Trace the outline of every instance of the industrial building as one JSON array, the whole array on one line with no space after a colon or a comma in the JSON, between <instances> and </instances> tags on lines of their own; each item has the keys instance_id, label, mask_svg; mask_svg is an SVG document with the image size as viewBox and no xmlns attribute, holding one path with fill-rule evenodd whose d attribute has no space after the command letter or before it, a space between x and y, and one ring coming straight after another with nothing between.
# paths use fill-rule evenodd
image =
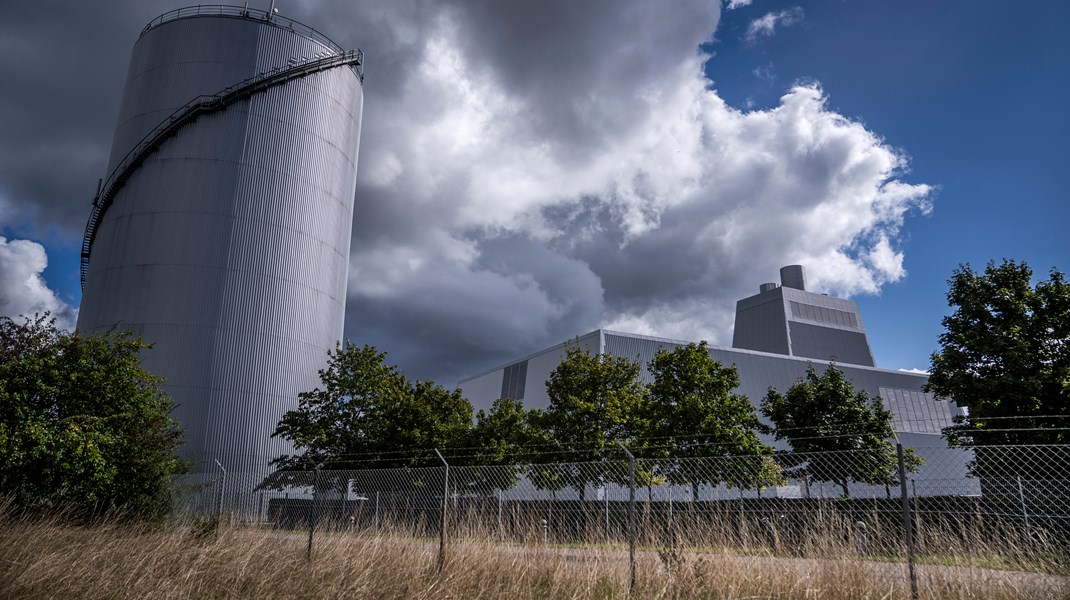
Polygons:
<instances>
[{"instance_id":1,"label":"industrial building","mask_svg":"<svg viewBox=\"0 0 1070 600\"><path fill-rule=\"evenodd\" d=\"M98 186L82 247L82 298L77 329L83 335L103 332L116 325L137 334L154 347L142 354L145 368L166 378L164 389L178 405L174 414L186 432L185 456L198 461L197 471L242 470L292 450L287 442L270 437L283 413L296 407L298 393L315 388L329 352L342 337L363 100L363 53L345 50L318 31L270 11L228 6L196 6L168 12L148 23L134 44L106 176Z\"/></svg>"},{"instance_id":2,"label":"industrial building","mask_svg":"<svg viewBox=\"0 0 1070 600\"><path fill-rule=\"evenodd\" d=\"M939 401L922 389L928 379L925 374L876 368L857 303L805 290L805 269L795 264L781 269L781 284L762 283L757 295L738 301L733 348L710 346L711 356L724 365L736 368L741 382L737 392L747 396L757 408L770 387L783 393L804 375L811 364L820 372L833 361L855 388L881 398L893 415L893 426L898 440L941 469L940 473L927 473L924 465L917 475L946 482L929 493L976 494L978 484L966 480L967 452L948 449L940 433L961 410L951 401ZM643 379L650 380L645 366L661 348L669 350L689 342L599 329L465 379L458 384L476 409L488 410L496 398L508 397L522 400L526 408L546 408L550 402L544 384L563 357L568 344L576 344L592 354L601 353L628 358L644 365ZM798 493L797 486L786 486L778 491L783 496ZM766 439L775 446L786 450L786 444Z\"/></svg>"},{"instance_id":3,"label":"industrial building","mask_svg":"<svg viewBox=\"0 0 1070 600\"><path fill-rule=\"evenodd\" d=\"M766 283L760 285L758 294L737 302L733 343L733 348L744 349L871 367L875 365L857 304L852 301L806 291L805 271L800 264L781 268L782 285Z\"/></svg>"}]
</instances>

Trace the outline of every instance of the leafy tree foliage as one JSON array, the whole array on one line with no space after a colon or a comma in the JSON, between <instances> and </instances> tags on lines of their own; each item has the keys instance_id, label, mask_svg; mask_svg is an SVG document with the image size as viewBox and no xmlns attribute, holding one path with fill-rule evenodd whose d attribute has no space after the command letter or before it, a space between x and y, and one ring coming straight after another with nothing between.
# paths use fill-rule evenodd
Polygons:
<instances>
[{"instance_id":1,"label":"leafy tree foliage","mask_svg":"<svg viewBox=\"0 0 1070 600\"><path fill-rule=\"evenodd\" d=\"M574 461L597 460L604 456L606 450L616 448L616 441L627 442L641 436L644 431L647 412L645 388L639 378L641 368L639 364L626 358L605 354L591 354L577 345L570 345L566 350L565 359L555 368L546 384L549 405L539 422L561 448L568 459Z\"/></svg>"},{"instance_id":2,"label":"leafy tree foliage","mask_svg":"<svg viewBox=\"0 0 1070 600\"><path fill-rule=\"evenodd\" d=\"M782 483L783 479L779 467L771 460L772 448L761 441L757 433L764 428L747 396L732 393L740 384L737 371L716 361L711 357L707 342L676 347L672 352L660 349L648 365L653 380L649 387L649 425L646 431L652 446L645 454L662 459L661 470L672 483L696 486L700 483L715 485L724 482L731 486L752 489Z\"/></svg>"},{"instance_id":3,"label":"leafy tree foliage","mask_svg":"<svg viewBox=\"0 0 1070 600\"><path fill-rule=\"evenodd\" d=\"M356 468L373 451L381 449L382 433L386 426L379 412L380 407L399 404L408 387L407 381L396 368L385 363L386 355L369 346L358 347L348 342L344 346L329 352L328 367L319 371L322 387L300 394L298 409L286 412L272 435L291 441L303 453L279 457L274 462L278 467L299 470L315 467L330 469Z\"/></svg>"},{"instance_id":4,"label":"leafy tree foliage","mask_svg":"<svg viewBox=\"0 0 1070 600\"><path fill-rule=\"evenodd\" d=\"M386 354L369 345L360 347L348 342L328 353L328 367L319 372L322 387L300 394L298 408L285 413L273 435L293 442L300 454L280 456L272 462L279 469L260 484L261 488L281 489L286 487L312 485L313 469L328 471L318 485L343 490L348 487L349 477L335 471L377 468L427 467L441 464L432 450L462 446L469 439L473 410L459 390L449 391L430 381L411 382L394 366L386 364Z\"/></svg>"},{"instance_id":5,"label":"leafy tree foliage","mask_svg":"<svg viewBox=\"0 0 1070 600\"><path fill-rule=\"evenodd\" d=\"M451 391L431 381L416 381L408 386L408 393L401 396L399 403L383 405L378 414L384 420L379 448L385 455L392 450L426 450L427 461L416 458L393 461L395 466L423 466L440 464L437 457L433 457L433 448L445 449L465 446L468 442L472 425L472 407L459 388Z\"/></svg>"},{"instance_id":6,"label":"leafy tree foliage","mask_svg":"<svg viewBox=\"0 0 1070 600\"><path fill-rule=\"evenodd\" d=\"M469 463L485 465L522 464L529 460L531 447L535 445L545 444L547 440L543 432L534 423L541 418L542 412L537 410L529 411L524 409L522 401L509 398L497 399L489 411L478 410L468 446L475 453Z\"/></svg>"},{"instance_id":7,"label":"leafy tree foliage","mask_svg":"<svg viewBox=\"0 0 1070 600\"><path fill-rule=\"evenodd\" d=\"M489 411L479 410L463 454L459 457L449 457L451 464L456 464L461 468L451 471L451 476L457 483L458 489L471 493L488 494L497 489L510 488L516 484L530 461L532 447L546 443L545 435L533 424L542 412L525 410L521 401L509 398L503 398L495 401Z\"/></svg>"},{"instance_id":8,"label":"leafy tree foliage","mask_svg":"<svg viewBox=\"0 0 1070 600\"><path fill-rule=\"evenodd\" d=\"M1024 262L1005 261L998 265L990 261L983 273L977 273L967 264L958 268L949 281L948 302L955 312L943 319L944 332L940 336L940 350L932 355L932 368L927 389L940 398L950 398L969 409L969 418L946 430L945 434L953 445L1066 444L1070 439L1067 433L1068 419L1036 418L1043 416L1070 416L1070 286L1060 271L1053 269L1048 280L1031 285L1032 271Z\"/></svg>"},{"instance_id":9,"label":"leafy tree foliage","mask_svg":"<svg viewBox=\"0 0 1070 600\"><path fill-rule=\"evenodd\" d=\"M623 458L623 453L616 444L618 440L626 444L640 437L646 429L647 408L645 388L639 378L641 368L639 364L625 358L607 354L591 354L574 343L566 347L566 356L553 371L546 385L549 404L547 410L536 417L536 426L541 429L555 452L549 459L555 462L598 462L610 457ZM601 471L597 469L542 465L532 469L532 479L541 487L548 489L568 487L583 490L587 482L599 482L604 479L619 481L622 476L619 469L607 468Z\"/></svg>"},{"instance_id":10,"label":"leafy tree foliage","mask_svg":"<svg viewBox=\"0 0 1070 600\"><path fill-rule=\"evenodd\" d=\"M879 397L870 399L865 391L856 391L841 371L832 364L819 376L812 365L808 368L806 376L792 385L784 396L771 388L762 402L762 412L775 425L775 439L788 441L794 453L783 457L789 475L839 484L845 497L849 496L848 483L852 481L874 485L890 485L897 482L898 462L893 437L892 416ZM905 459L908 470L915 471L922 461L911 449L905 449Z\"/></svg>"},{"instance_id":11,"label":"leafy tree foliage","mask_svg":"<svg viewBox=\"0 0 1070 600\"><path fill-rule=\"evenodd\" d=\"M187 465L175 455L183 440L179 426L169 415L174 405L160 389L161 379L142 368L138 352L149 347L128 332L111 331L107 335L86 337L56 329L53 319L39 315L20 323L0 316L0 493L11 495L18 507L34 510L71 509L84 513L106 512L131 516L160 516L171 508L170 476L184 471Z\"/></svg>"},{"instance_id":12,"label":"leafy tree foliage","mask_svg":"<svg viewBox=\"0 0 1070 600\"><path fill-rule=\"evenodd\" d=\"M983 273L975 272L969 265L959 266L949 281L947 299L954 312L943 319L944 331L939 338L941 349L932 355L932 366L928 389L939 398L952 398L969 413L943 432L952 446L973 447L972 473L985 479L991 490L997 490L995 478L1037 477L1034 466L1036 450L1026 445L1045 444L1063 445L1070 442L1070 285L1059 270L1052 269L1048 280L1031 283L1033 272L1025 263L1004 260L1000 265L990 262ZM1048 470L1042 478L1070 478L1070 466L1058 471ZM1046 450L1066 454L1065 448L1057 446Z\"/></svg>"}]
</instances>

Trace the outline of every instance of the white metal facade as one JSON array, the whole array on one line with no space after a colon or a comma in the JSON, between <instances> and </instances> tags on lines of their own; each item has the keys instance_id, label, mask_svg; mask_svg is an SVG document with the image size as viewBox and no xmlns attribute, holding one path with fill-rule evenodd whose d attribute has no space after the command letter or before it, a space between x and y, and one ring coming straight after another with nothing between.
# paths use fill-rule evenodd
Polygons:
<instances>
[{"instance_id":1,"label":"white metal facade","mask_svg":"<svg viewBox=\"0 0 1070 600\"><path fill-rule=\"evenodd\" d=\"M897 437L905 446L914 448L928 464L941 466L938 474L924 465L917 475L919 481L949 478L934 489L942 493L963 494L977 493L976 485L967 481L966 466L972 455L966 451L948 448L940 433L961 411L953 402L936 400L932 395L921 391L928 378L923 374L882 369L864 365L836 364L855 388L880 397L893 415L893 428ZM519 398L526 408L546 408L549 404L545 381L564 357L566 344L559 344L504 366L493 369L463 380L458 384L475 409L488 410L496 398L509 396L503 391L523 391ZM709 350L712 358L737 370L741 384L735 391L748 397L757 410L769 387L785 393L790 386L805 376L810 365L820 373L828 368L829 362L800 357L742 349L711 346ZM579 346L592 354L601 353L627 358L642 364L641 378L645 381L651 381L646 366L659 349L671 350L688 342L605 330L597 330L578 338ZM522 386L510 385L504 380L510 367L525 364L526 380ZM798 494L793 485L775 491L779 495ZM765 436L767 442L780 449L787 449L787 444Z\"/></svg>"},{"instance_id":2,"label":"white metal facade","mask_svg":"<svg viewBox=\"0 0 1070 600\"><path fill-rule=\"evenodd\" d=\"M317 371L342 335L364 83L354 68L342 67L319 72L262 90L217 112L197 118L161 144L128 179L100 220L87 270L78 325L80 333L100 333L115 325L136 332L155 347L143 353L145 367L167 379L166 390L178 405L175 415L186 430L186 454L209 464L217 458L229 469L247 468L291 449L271 436L282 414L296 406L298 394L318 386ZM154 21L135 43L111 153L109 172L158 124L195 97L213 94L250 78L341 51L332 42L312 31L261 16L204 14Z\"/></svg>"}]
</instances>

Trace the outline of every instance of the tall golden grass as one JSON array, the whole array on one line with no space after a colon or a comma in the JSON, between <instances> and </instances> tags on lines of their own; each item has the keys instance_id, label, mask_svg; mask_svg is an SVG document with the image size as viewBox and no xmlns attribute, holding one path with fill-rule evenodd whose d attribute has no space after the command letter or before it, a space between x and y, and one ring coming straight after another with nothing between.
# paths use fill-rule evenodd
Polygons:
<instances>
[{"instance_id":1,"label":"tall golden grass","mask_svg":"<svg viewBox=\"0 0 1070 600\"><path fill-rule=\"evenodd\" d=\"M413 536L411 531L385 528L375 531L318 531L310 561L307 556L307 532L274 530L235 523L190 522L159 524L136 524L107 521L81 525L59 518L26 518L13 516L0 511L0 598L553 598L601 599L629 597L628 548L617 543L584 545L543 543L537 535L525 544L499 541L493 532L456 526L443 563L439 564L437 538ZM673 551L642 544L637 557L636 598L740 599L746 598L819 599L891 599L911 597L903 563L862 556L841 536L826 535L823 541L808 540L805 547L757 550L680 543ZM921 564L918 569L921 597L948 599L1070 598L1070 582L1060 574L997 568L948 560L948 564ZM946 539L942 549L953 558L954 550Z\"/></svg>"}]
</instances>

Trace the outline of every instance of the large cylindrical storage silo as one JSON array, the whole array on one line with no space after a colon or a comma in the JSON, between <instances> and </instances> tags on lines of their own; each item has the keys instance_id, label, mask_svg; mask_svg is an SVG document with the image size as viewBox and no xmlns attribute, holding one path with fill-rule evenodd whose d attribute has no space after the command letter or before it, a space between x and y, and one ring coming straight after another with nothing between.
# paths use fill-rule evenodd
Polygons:
<instances>
[{"instance_id":1,"label":"large cylindrical storage silo","mask_svg":"<svg viewBox=\"0 0 1070 600\"><path fill-rule=\"evenodd\" d=\"M186 455L198 461L198 470L214 470L217 459L231 472L262 469L270 459L293 449L287 443L270 437L283 413L297 406L297 395L319 385L317 373L342 335L363 94L361 61L312 29L266 12L232 7L195 7L165 14L148 25L134 46L108 169L83 246L83 294L77 329L86 334L104 332L114 325L134 331L155 347L143 353L145 367L167 379L165 389L178 405L175 415L186 431Z\"/></svg>"}]
</instances>

